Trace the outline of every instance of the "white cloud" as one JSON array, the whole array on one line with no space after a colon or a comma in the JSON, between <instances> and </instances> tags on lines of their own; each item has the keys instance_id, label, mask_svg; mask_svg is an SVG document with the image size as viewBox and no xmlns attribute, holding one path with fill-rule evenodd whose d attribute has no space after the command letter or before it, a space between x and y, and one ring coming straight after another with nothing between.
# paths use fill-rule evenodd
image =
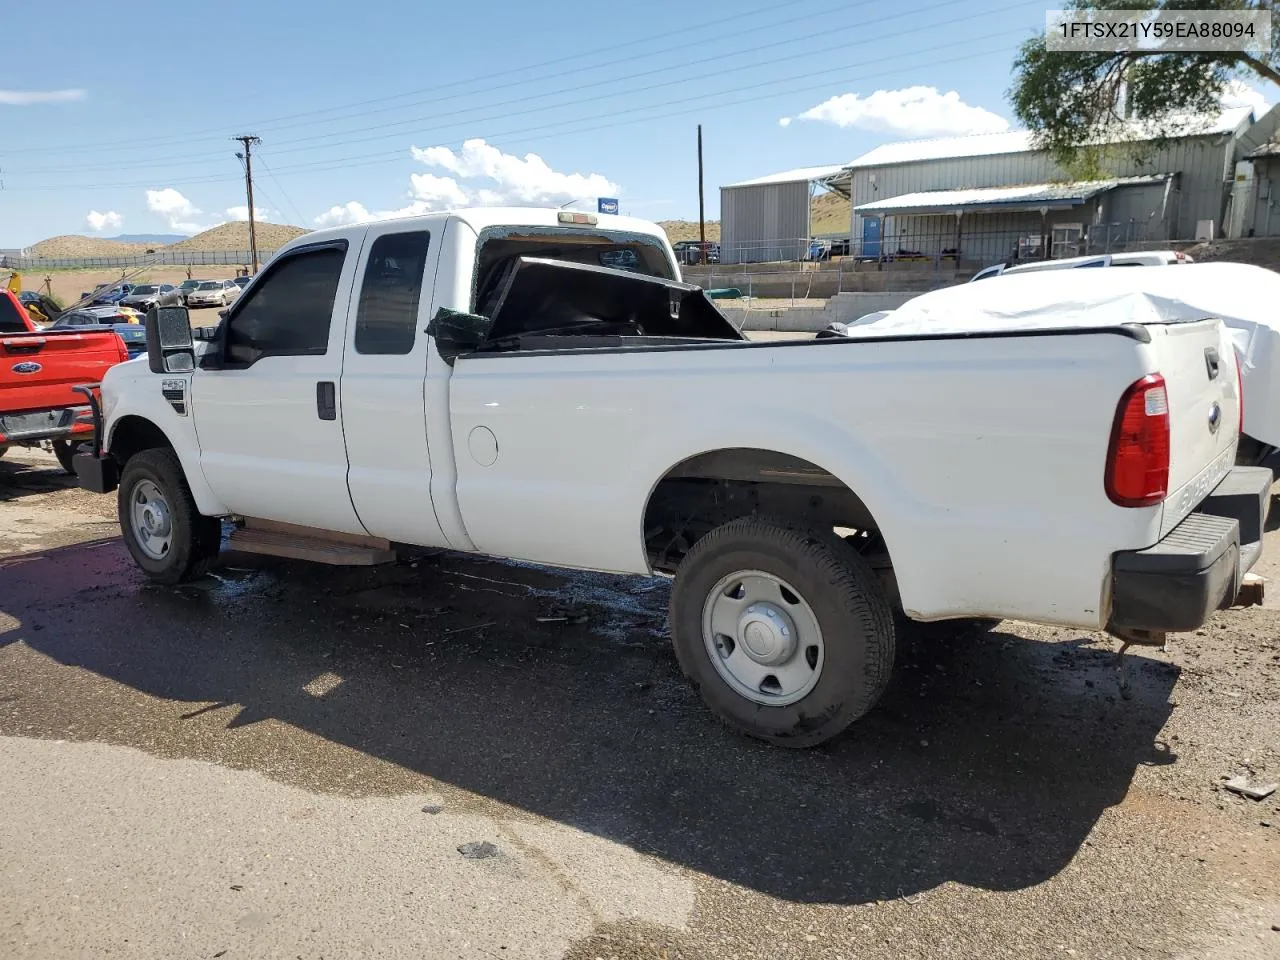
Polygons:
<instances>
[{"instance_id":1,"label":"white cloud","mask_svg":"<svg viewBox=\"0 0 1280 960\"><path fill-rule=\"evenodd\" d=\"M1252 107L1255 115L1259 116L1270 107L1266 95L1257 89L1240 80L1231 80L1227 84L1220 98L1223 108L1228 109L1240 107Z\"/></svg>"},{"instance_id":2,"label":"white cloud","mask_svg":"<svg viewBox=\"0 0 1280 960\"><path fill-rule=\"evenodd\" d=\"M208 229L217 224L204 224L192 219L202 212L187 198L174 188L169 187L158 190L145 190L148 210L165 218L170 228L179 233L194 234Z\"/></svg>"},{"instance_id":3,"label":"white cloud","mask_svg":"<svg viewBox=\"0 0 1280 960\"><path fill-rule=\"evenodd\" d=\"M83 89L70 89L39 91L21 91L0 89L0 105L23 106L45 103L58 103L78 101L85 99L86 93Z\"/></svg>"},{"instance_id":4,"label":"white cloud","mask_svg":"<svg viewBox=\"0 0 1280 960\"><path fill-rule=\"evenodd\" d=\"M467 205L470 201L467 195L453 178L436 176L432 174L412 174L410 179L412 187L411 195L415 200L425 204L432 210L444 210Z\"/></svg>"},{"instance_id":5,"label":"white cloud","mask_svg":"<svg viewBox=\"0 0 1280 960\"><path fill-rule=\"evenodd\" d=\"M598 173L567 173L554 170L537 154L529 153L521 157L503 152L479 137L464 141L460 152L444 146L412 149L413 157L426 165L443 169L464 180L488 181L465 201L491 205L509 203L556 206L578 199L618 195L619 186ZM465 188L448 178L434 178L438 184L450 184L457 189L459 199L468 196Z\"/></svg>"},{"instance_id":6,"label":"white cloud","mask_svg":"<svg viewBox=\"0 0 1280 960\"><path fill-rule=\"evenodd\" d=\"M319 226L326 227L349 224L370 222L374 218L364 206L356 201L350 201L345 204L333 206L327 211L314 218L314 222Z\"/></svg>"},{"instance_id":7,"label":"white cloud","mask_svg":"<svg viewBox=\"0 0 1280 960\"><path fill-rule=\"evenodd\" d=\"M792 122L792 117L781 117L778 121L779 126L785 128L789 127Z\"/></svg>"},{"instance_id":8,"label":"white cloud","mask_svg":"<svg viewBox=\"0 0 1280 960\"><path fill-rule=\"evenodd\" d=\"M93 232L102 232L105 228L119 229L122 225L122 218L119 213L112 211L101 213L92 209L86 216L86 224Z\"/></svg>"},{"instance_id":9,"label":"white cloud","mask_svg":"<svg viewBox=\"0 0 1280 960\"><path fill-rule=\"evenodd\" d=\"M965 104L956 91L941 93L932 86L913 86L896 90L878 90L865 97L852 93L834 96L799 115L798 119L826 122L843 128L850 127L911 137L950 136L1003 132L1011 127L1007 120L983 108Z\"/></svg>"},{"instance_id":10,"label":"white cloud","mask_svg":"<svg viewBox=\"0 0 1280 960\"><path fill-rule=\"evenodd\" d=\"M249 219L248 214L248 204L241 204L227 208L225 212L231 221L246 221ZM255 205L254 210L255 220L267 220L269 212L267 208L259 207Z\"/></svg>"},{"instance_id":11,"label":"white cloud","mask_svg":"<svg viewBox=\"0 0 1280 960\"><path fill-rule=\"evenodd\" d=\"M471 205L492 206L508 204L559 206L574 200L617 195L621 188L600 174L566 173L554 170L539 156L531 153L521 157L505 153L481 139L470 139L457 152L447 147L412 148L413 157L428 166L437 167L455 176L443 176L432 173L415 173L410 176L409 205L393 210L372 211L356 200L336 205L313 219L318 226L335 226L418 215Z\"/></svg>"}]
</instances>

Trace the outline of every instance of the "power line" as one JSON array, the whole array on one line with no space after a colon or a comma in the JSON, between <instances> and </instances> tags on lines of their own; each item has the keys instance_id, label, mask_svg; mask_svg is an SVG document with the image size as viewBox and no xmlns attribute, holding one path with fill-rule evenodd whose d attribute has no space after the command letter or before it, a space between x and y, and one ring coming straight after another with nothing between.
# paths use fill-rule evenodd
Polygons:
<instances>
[{"instance_id":1,"label":"power line","mask_svg":"<svg viewBox=\"0 0 1280 960\"><path fill-rule=\"evenodd\" d=\"M267 126L274 122L356 108L364 105L460 87L479 81L573 61L581 61L583 57L599 55L675 35L686 35L689 31L723 24L723 17L612 45L575 53L551 60L496 72L489 71L473 77L431 87L284 116L262 119L254 124L259 127ZM96 141L91 145L80 143L49 147L22 147L9 150L10 154L89 152L107 147L136 148L140 149L156 143L171 143L176 137L188 142L211 142L221 138L214 136L187 136L179 134L117 141ZM776 1L744 11L735 11L734 18L739 20L778 9ZM599 69L599 65L587 65L568 71L558 71L554 76ZM651 56L690 46L686 44L664 50L652 51L641 56ZM743 33L766 29L779 24L768 24ZM794 16L790 16L785 22L794 22Z\"/></svg>"},{"instance_id":2,"label":"power line","mask_svg":"<svg viewBox=\"0 0 1280 960\"><path fill-rule=\"evenodd\" d=\"M633 89L611 89L606 93L570 100L544 107L476 119L472 118L469 122L486 122L526 113L559 108L666 87L783 62L789 62L847 48L847 41L836 45L818 50L808 50L795 55L763 61L757 60L734 67L694 75L682 74L676 79ZM477 108L473 106L420 116L383 124L273 141L279 146L284 146L277 153L297 152L302 149L311 150L311 146L302 147L289 145L309 144L317 140L328 140L333 146L356 142L365 142L371 138L361 136L354 139L331 140L332 138L415 124L430 120L472 114ZM75 172L83 170L122 169L135 167L146 168L160 162L177 162L192 160L194 165L209 164L208 153L197 153L146 158L137 160L125 160L107 167L98 163L75 166L42 166L40 172ZM831 32L829 24L824 30L780 41L775 41L702 59L700 63L705 63L753 54L764 50L826 36ZM570 86L553 90L500 101L488 106L500 107L518 104L580 90L581 86ZM592 85L612 84L653 75L671 73L668 67L659 67L631 74L603 79ZM885 19L898 19L904 16L912 16L947 4L943 0ZM909 29L893 33L862 38L862 42L873 42L917 32ZM942 21L942 25L972 19L971 14L948 21ZM489 89L500 89L510 86L524 85L525 80L515 84L503 85ZM701 44L696 42L668 49L680 49ZM1025 6L1027 0L1021 0L1011 7ZM876 0L861 0L856 6L868 4ZM388 139L402 134L383 135L380 139ZM465 96L473 96L483 91L475 91ZM581 71L566 71L561 76ZM727 35L720 35L717 39L722 39ZM640 57L652 55L641 53ZM599 69L592 67L580 69Z\"/></svg>"},{"instance_id":3,"label":"power line","mask_svg":"<svg viewBox=\"0 0 1280 960\"><path fill-rule=\"evenodd\" d=\"M845 49L847 40L833 45L776 58L691 75L683 74L678 78L635 88L610 90L604 93L528 109L475 117L473 108L458 109L390 123L278 141L276 155L314 149L312 141L323 140L331 147L402 137L403 131L370 138L369 132L452 116L467 115L467 125L575 106L689 83L764 66L809 59L816 56ZM90 170L122 170L128 168L148 168L159 162L194 161L183 166L205 166L210 162L203 153L125 162L114 165L94 165L42 168L40 173L69 173ZM829 29L818 33L761 45L706 59L706 62L755 53L770 48L827 35ZM498 107L517 104L573 91L575 87L501 101L491 106ZM907 29L858 38L860 43L871 43L916 33L914 27ZM919 53L931 49L941 49L1003 35L1011 31L1007 28L996 33L915 51ZM609 83L669 72L665 67L609 79ZM912 16L945 4L937 3L884 19L895 19ZM775 79L744 86L738 85L725 92L754 89L775 84ZM952 19L934 22L936 26L947 26L972 20L972 15L963 15ZM1019 1L988 12L999 13L1027 6L1026 0ZM873 60L863 60L862 64L902 60L897 56L888 56ZM333 139L346 134L363 134L345 139ZM444 129L462 126L460 122L445 125Z\"/></svg>"},{"instance_id":4,"label":"power line","mask_svg":"<svg viewBox=\"0 0 1280 960\"><path fill-rule=\"evenodd\" d=\"M686 115L707 109L703 104L632 120L610 120L623 115L721 97L728 91L716 91L579 118L560 124L538 126L487 134L481 137L496 147L498 138L530 134L546 140ZM405 162L403 149L325 159L278 168L278 175L304 171L316 173L334 169ZM777 88L767 95L716 101L715 107L727 107L762 102L809 91L813 84L811 77L801 86ZM116 189L154 186L155 178L143 181L73 185L25 185L23 190ZM905 64L902 68L869 74L832 77L828 83L850 83L872 78L889 77L919 71L919 64ZM1002 53L1005 48L999 47L972 52L955 57L929 60L931 66L963 62ZM917 54L928 54L940 50L1003 36L1007 30L974 38L916 50ZM165 179L167 184L177 186L224 183L230 178L223 176ZM892 56L864 61L863 65L890 60L901 63L903 58ZM742 90L775 85L774 81L733 88ZM588 124L580 129L570 129L573 124ZM456 140L451 146L461 146Z\"/></svg>"},{"instance_id":5,"label":"power line","mask_svg":"<svg viewBox=\"0 0 1280 960\"><path fill-rule=\"evenodd\" d=\"M299 223L306 219L299 209L294 203L272 169L266 162L260 150L259 155L260 162L274 183L279 189L282 196L298 219Z\"/></svg>"}]
</instances>

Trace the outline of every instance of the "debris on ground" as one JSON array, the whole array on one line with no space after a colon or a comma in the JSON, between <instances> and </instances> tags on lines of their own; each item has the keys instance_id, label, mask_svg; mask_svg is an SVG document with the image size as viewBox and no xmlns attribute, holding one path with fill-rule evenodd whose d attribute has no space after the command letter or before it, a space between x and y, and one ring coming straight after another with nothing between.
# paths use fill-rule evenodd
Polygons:
<instances>
[{"instance_id":1,"label":"debris on ground","mask_svg":"<svg viewBox=\"0 0 1280 960\"><path fill-rule=\"evenodd\" d=\"M433 815L441 813L444 809L442 804L438 803L428 803L422 807L422 812Z\"/></svg>"},{"instance_id":2,"label":"debris on ground","mask_svg":"<svg viewBox=\"0 0 1280 960\"><path fill-rule=\"evenodd\" d=\"M466 859L484 859L496 857L499 851L495 845L487 841L472 841L461 845L456 849Z\"/></svg>"},{"instance_id":3,"label":"debris on ground","mask_svg":"<svg viewBox=\"0 0 1280 960\"><path fill-rule=\"evenodd\" d=\"M1274 793L1280 787L1280 783L1273 782L1265 785L1252 786L1246 777L1237 776L1223 782L1222 787L1229 791L1256 801L1262 801Z\"/></svg>"}]
</instances>

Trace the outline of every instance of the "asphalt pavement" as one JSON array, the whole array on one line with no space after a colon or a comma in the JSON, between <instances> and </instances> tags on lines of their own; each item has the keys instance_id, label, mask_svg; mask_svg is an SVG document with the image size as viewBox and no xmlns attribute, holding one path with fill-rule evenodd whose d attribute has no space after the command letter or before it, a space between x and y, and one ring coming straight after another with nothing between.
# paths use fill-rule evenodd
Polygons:
<instances>
[{"instance_id":1,"label":"asphalt pavement","mask_svg":"<svg viewBox=\"0 0 1280 960\"><path fill-rule=\"evenodd\" d=\"M368 957L713 958L1280 957L1280 793L1255 802L1222 789L1227 776L1280 781L1280 626L1275 583L1267 607L1223 611L1203 630L1127 657L1130 697L1120 695L1111 641L1101 635L1005 622L991 632L925 631L901 642L896 676L881 706L835 744L791 753L743 739L718 725L681 677L665 635L666 581L558 571L428 550L379 569L339 569L228 553L211 577L181 588L154 587L135 570L118 538L113 499L76 491L49 455L12 450L0 463L0 958ZM1264 573L1280 576L1280 534L1272 529Z\"/></svg>"}]
</instances>

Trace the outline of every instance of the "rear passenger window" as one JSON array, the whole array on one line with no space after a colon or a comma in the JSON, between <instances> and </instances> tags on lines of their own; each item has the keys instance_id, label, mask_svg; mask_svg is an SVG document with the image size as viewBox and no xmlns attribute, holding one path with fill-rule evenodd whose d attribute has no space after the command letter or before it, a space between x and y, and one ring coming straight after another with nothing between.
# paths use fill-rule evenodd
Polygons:
<instances>
[{"instance_id":1,"label":"rear passenger window","mask_svg":"<svg viewBox=\"0 0 1280 960\"><path fill-rule=\"evenodd\" d=\"M265 356L293 356L324 355L327 351L331 318L337 289L345 257L345 245L303 252L289 256L271 269L227 321L227 361L237 365L248 365Z\"/></svg>"},{"instance_id":2,"label":"rear passenger window","mask_svg":"<svg viewBox=\"0 0 1280 960\"><path fill-rule=\"evenodd\" d=\"M417 329L417 319L430 233L423 231L382 235L373 242L361 288L354 337L354 348L360 354L409 354L414 346Z\"/></svg>"}]
</instances>

